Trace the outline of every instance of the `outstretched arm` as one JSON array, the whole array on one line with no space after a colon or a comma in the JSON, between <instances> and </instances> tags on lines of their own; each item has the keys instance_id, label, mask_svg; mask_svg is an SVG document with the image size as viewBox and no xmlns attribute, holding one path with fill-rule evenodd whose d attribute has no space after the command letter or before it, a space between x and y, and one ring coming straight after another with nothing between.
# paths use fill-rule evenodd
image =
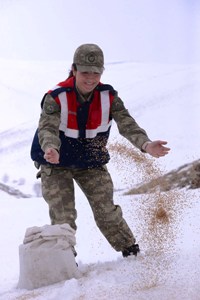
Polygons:
<instances>
[{"instance_id":1,"label":"outstretched arm","mask_svg":"<svg viewBox=\"0 0 200 300\"><path fill-rule=\"evenodd\" d=\"M113 101L112 106L111 113L112 111L112 116L116 122L120 133L122 135L126 138L135 146L144 152L146 152L152 156L157 158L163 156L165 156L170 150L170 148L163 146L167 144L167 142L165 141L160 140L154 141L152 142L148 136L145 130L140 127L136 122L134 118L130 115L128 111L125 107L123 102L116 94L116 96Z\"/></svg>"},{"instance_id":2,"label":"outstretched arm","mask_svg":"<svg viewBox=\"0 0 200 300\"><path fill-rule=\"evenodd\" d=\"M50 163L55 164L59 163L59 151L61 142L60 141L59 135L60 113L60 108L53 98L48 94L45 98L42 111L39 122L38 134L41 147L45 154L44 155L45 160Z\"/></svg>"}]
</instances>

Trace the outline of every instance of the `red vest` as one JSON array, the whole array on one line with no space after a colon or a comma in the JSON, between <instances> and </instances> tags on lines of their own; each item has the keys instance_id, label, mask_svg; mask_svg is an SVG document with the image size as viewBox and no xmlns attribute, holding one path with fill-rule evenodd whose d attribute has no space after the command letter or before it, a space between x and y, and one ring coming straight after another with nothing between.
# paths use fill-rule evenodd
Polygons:
<instances>
[{"instance_id":1,"label":"red vest","mask_svg":"<svg viewBox=\"0 0 200 300\"><path fill-rule=\"evenodd\" d=\"M76 96L74 89L74 76L65 81L60 83L47 93L53 94L56 102L60 105L61 109L61 120L60 124L59 129L65 133L65 136L72 138L79 138L79 131L77 119L77 109L81 104L77 101ZM94 89L94 96L90 104L89 108L88 119L87 118L85 137L88 138L93 138L99 133L107 132L112 124L112 120L110 118L110 110L112 102L114 97L109 90L101 90ZM100 82L100 87L103 86Z\"/></svg>"}]
</instances>

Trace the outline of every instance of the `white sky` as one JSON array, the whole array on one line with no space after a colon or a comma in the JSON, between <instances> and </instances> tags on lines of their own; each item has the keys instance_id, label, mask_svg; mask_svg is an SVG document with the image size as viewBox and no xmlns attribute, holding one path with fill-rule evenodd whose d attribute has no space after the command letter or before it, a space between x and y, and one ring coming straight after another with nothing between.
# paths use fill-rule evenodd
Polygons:
<instances>
[{"instance_id":1,"label":"white sky","mask_svg":"<svg viewBox=\"0 0 200 300\"><path fill-rule=\"evenodd\" d=\"M0 39L1 43L0 52L0 57L6 58L29 59L71 60L75 49L82 43L93 42L99 44L104 50L106 61L124 60L143 61L153 61L191 63L200 62L200 2L197 0L140 0L108 1L104 0L100 1L86 0L67 1L63 0L31 0L27 1L23 0L0 0Z\"/></svg>"}]
</instances>

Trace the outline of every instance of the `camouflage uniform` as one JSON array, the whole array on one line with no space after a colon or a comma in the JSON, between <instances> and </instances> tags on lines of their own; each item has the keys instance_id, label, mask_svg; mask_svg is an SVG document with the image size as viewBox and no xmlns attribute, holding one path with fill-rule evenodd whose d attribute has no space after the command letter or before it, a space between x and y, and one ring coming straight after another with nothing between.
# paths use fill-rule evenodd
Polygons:
<instances>
[{"instance_id":1,"label":"camouflage uniform","mask_svg":"<svg viewBox=\"0 0 200 300\"><path fill-rule=\"evenodd\" d=\"M74 190L74 180L79 186L87 198L93 212L96 224L113 248L117 251L121 251L135 243L135 239L131 231L123 217L121 207L113 203L113 183L109 173L105 164L97 168L77 169L62 167L48 164L46 165L41 165L41 172L42 190L43 196L49 206L49 212L52 224L69 223L76 231L76 226L75 222L77 215L75 207ZM38 134L41 147L43 150L48 147L57 149L59 152L60 144L59 134L60 114L60 108L53 98L48 94L45 99L39 123L39 129ZM146 133L135 121L130 115L128 111L121 100L116 93L111 109L112 118L116 121L120 134L129 140L133 145L142 150L142 145L149 139Z\"/></svg>"}]
</instances>

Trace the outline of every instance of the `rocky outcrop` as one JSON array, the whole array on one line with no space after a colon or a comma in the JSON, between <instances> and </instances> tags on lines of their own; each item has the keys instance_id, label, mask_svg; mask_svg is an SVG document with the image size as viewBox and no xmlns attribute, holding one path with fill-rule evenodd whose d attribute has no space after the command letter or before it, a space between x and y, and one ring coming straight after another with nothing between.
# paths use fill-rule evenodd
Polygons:
<instances>
[{"instance_id":1,"label":"rocky outcrop","mask_svg":"<svg viewBox=\"0 0 200 300\"><path fill-rule=\"evenodd\" d=\"M173 170L166 174L162 176L149 181L148 183L143 184L139 184L138 186L131 189L129 191L127 194L139 194L155 192L154 191L159 188L161 192L162 191L167 191L175 189L179 189L183 188L194 189L200 188L200 160L196 160L196 161L186 164L182 166L175 170Z\"/></svg>"},{"instance_id":2,"label":"rocky outcrop","mask_svg":"<svg viewBox=\"0 0 200 300\"><path fill-rule=\"evenodd\" d=\"M1 190L9 194L18 198L30 198L31 196L32 195L25 194L19 190L12 187L3 183L0 183L0 190Z\"/></svg>"}]
</instances>

